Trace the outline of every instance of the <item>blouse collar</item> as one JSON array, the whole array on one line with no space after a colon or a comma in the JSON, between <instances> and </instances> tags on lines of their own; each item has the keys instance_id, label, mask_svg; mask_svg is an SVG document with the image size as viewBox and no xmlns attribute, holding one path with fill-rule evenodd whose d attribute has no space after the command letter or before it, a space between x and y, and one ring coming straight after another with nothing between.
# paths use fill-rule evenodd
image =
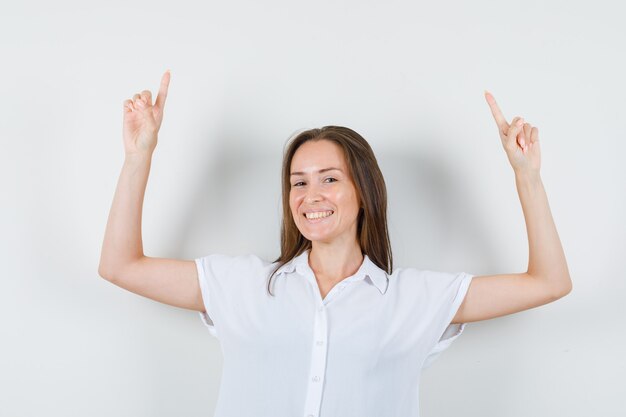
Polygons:
<instances>
[{"instance_id":1,"label":"blouse collar","mask_svg":"<svg viewBox=\"0 0 626 417\"><path fill-rule=\"evenodd\" d=\"M385 271L380 268L375 264L371 260L365 253L363 262L356 273L349 279L354 280L360 279L368 276L372 282L382 294L386 293L389 279ZM303 252L284 264L277 270L276 274L286 273L290 273L296 270L303 275L310 275L314 277L313 272L308 262L309 248Z\"/></svg>"}]
</instances>

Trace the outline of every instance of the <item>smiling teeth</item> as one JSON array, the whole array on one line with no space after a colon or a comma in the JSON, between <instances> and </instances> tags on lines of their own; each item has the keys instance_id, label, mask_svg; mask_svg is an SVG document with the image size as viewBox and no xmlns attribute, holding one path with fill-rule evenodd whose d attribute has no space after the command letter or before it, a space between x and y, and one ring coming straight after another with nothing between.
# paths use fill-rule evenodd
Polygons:
<instances>
[{"instance_id":1,"label":"smiling teeth","mask_svg":"<svg viewBox=\"0 0 626 417\"><path fill-rule=\"evenodd\" d=\"M313 219L324 218L329 216L334 212L332 211L325 211L327 212L323 212L307 213L305 214L308 219Z\"/></svg>"}]
</instances>

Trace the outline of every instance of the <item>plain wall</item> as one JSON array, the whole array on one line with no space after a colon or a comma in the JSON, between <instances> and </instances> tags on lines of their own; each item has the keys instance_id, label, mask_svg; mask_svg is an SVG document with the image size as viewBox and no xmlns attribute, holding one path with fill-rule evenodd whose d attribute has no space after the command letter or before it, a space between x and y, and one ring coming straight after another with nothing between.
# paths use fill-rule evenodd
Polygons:
<instances>
[{"instance_id":1,"label":"plain wall","mask_svg":"<svg viewBox=\"0 0 626 417\"><path fill-rule=\"evenodd\" d=\"M0 15L0 182L0 416L212 416L223 366L219 342L208 333L196 312L160 304L112 285L96 273L107 219L123 160L122 101L147 88L156 93L161 75L168 67L173 74L146 193L143 214L143 244L147 256L191 259L213 253L255 253L270 261L278 257L280 221L280 166L284 142L298 129L334 124L347 126L362 134L373 147L388 185L390 230L396 266L486 274L522 272L527 268L528 246L524 220L510 167L482 92L492 91L508 120L519 115L540 129L542 176L574 285L572 293L557 302L505 317L468 324L465 333L423 375L421 387L422 416L623 416L626 409L626 337L624 329L626 283L619 263L626 253L625 138L622 114L626 111L623 5L617 1L432 2L386 1L266 1L194 2L32 2L5 4Z\"/></svg>"}]
</instances>

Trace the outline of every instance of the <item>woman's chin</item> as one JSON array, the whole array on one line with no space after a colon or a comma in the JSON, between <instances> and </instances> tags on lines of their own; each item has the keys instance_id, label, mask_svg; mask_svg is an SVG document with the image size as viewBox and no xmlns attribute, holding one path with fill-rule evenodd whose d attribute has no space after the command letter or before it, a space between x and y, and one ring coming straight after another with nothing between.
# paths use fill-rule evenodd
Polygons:
<instances>
[{"instance_id":1,"label":"woman's chin","mask_svg":"<svg viewBox=\"0 0 626 417\"><path fill-rule=\"evenodd\" d=\"M301 232L306 239L312 242L323 243L329 243L333 238L326 233L302 233L302 230Z\"/></svg>"}]
</instances>

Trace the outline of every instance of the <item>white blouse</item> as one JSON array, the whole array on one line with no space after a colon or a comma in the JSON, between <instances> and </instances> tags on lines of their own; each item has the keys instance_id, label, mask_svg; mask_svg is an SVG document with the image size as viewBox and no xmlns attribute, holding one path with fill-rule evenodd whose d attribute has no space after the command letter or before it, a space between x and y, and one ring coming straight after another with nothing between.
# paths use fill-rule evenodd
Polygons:
<instances>
[{"instance_id":1,"label":"white blouse","mask_svg":"<svg viewBox=\"0 0 626 417\"><path fill-rule=\"evenodd\" d=\"M232 256L213 254L195 260L206 313L199 313L210 333L220 341L223 357L223 372L214 417L340 417L349 416L370 417L419 416L419 386L421 372L462 333L466 324L450 324L466 294L473 276L464 272L448 273L399 267L389 276L365 255L363 263L355 274L336 284L323 300L308 260L308 250L281 267L272 279L272 298L267 291L268 276L277 265L253 255Z\"/></svg>"}]
</instances>

